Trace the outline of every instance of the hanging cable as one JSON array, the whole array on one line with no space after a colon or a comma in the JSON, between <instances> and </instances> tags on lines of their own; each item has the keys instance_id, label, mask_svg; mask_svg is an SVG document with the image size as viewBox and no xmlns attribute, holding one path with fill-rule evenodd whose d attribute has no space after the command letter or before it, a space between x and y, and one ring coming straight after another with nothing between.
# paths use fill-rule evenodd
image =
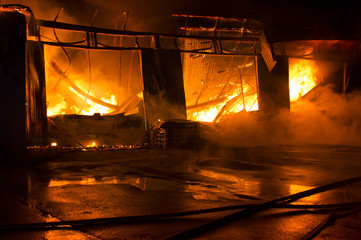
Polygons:
<instances>
[{"instance_id":1,"label":"hanging cable","mask_svg":"<svg viewBox=\"0 0 361 240\"><path fill-rule=\"evenodd\" d=\"M64 71L62 72L66 73L70 67L72 63L71 60L71 59L68 53L63 46L61 46L59 47L63 50L62 51L66 57L68 61L68 65ZM57 14L54 19L54 21L55 23L62 12L63 12L64 8L61 8ZM55 28L53 28L53 32L56 39L59 44L60 42L60 41L57 35Z\"/></svg>"},{"instance_id":2,"label":"hanging cable","mask_svg":"<svg viewBox=\"0 0 361 240\"><path fill-rule=\"evenodd\" d=\"M92 70L90 54L90 50L89 49L86 51L87 55L88 71L89 82L87 94L88 96L90 93L92 82ZM89 27L92 27L93 23L93 22L99 11L99 9L96 9L91 20L89 24ZM83 106L79 109L78 113L79 115L82 111L84 107L84 103ZM86 97L85 97L84 100L85 103L88 98Z\"/></svg>"},{"instance_id":3,"label":"hanging cable","mask_svg":"<svg viewBox=\"0 0 361 240\"><path fill-rule=\"evenodd\" d=\"M88 63L89 77L89 83L88 90L87 94L91 93L90 92L92 81L92 69L91 65L90 50L87 50L87 59ZM93 22L99 11L99 9L96 9L96 10L89 24L89 27L92 27L93 23Z\"/></svg>"}]
</instances>

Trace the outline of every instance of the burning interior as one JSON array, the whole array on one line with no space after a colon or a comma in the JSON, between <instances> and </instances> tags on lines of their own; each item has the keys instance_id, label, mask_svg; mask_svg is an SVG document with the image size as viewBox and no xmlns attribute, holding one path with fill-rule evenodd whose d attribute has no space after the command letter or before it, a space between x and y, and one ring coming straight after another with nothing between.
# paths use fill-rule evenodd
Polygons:
<instances>
[{"instance_id":1,"label":"burning interior","mask_svg":"<svg viewBox=\"0 0 361 240\"><path fill-rule=\"evenodd\" d=\"M187 26L180 29L187 35L195 38L176 39L178 48L181 52L183 77L186 101L187 115L188 120L212 122L218 116L217 120L223 115L238 112L242 110L251 111L258 110L256 59L257 40L250 43L237 42L232 39L221 43L222 53L220 54L211 40L202 40L195 37L224 37L241 38L245 35L253 34L255 40L260 34L260 30L245 33L244 20L213 18L205 18L210 22L222 22L234 24L226 27L194 27ZM120 109L119 106L126 104L136 98L138 102L142 100L143 93L141 65L141 50L124 50L115 52L97 52L86 50L59 51L59 47L45 46L45 57L48 64L46 78L47 88L48 116L68 114L87 115L93 115L97 113L104 115L112 115L120 113L128 115L140 112L135 103L131 105L134 109ZM108 44L116 43L121 47L130 47L134 40L123 37L107 36L97 41ZM62 57L64 61L60 63L67 68L63 71L53 60L62 61ZM151 39L148 39L147 47L151 47ZM76 63L70 55L75 57L80 63ZM76 39L67 39L67 41L77 42ZM77 64L76 68L70 65ZM64 84L60 84L64 78ZM56 52L56 56L51 54Z\"/></svg>"},{"instance_id":2,"label":"burning interior","mask_svg":"<svg viewBox=\"0 0 361 240\"><path fill-rule=\"evenodd\" d=\"M82 134L75 134L84 146L103 145L131 145L159 120L178 119L205 122L217 122L224 116L244 111L258 111L258 95L257 60L259 39L262 33L261 24L255 21L248 20L249 27L245 28L247 20L192 16L180 16L180 18L186 18L186 24L180 28L182 35L176 36L142 36L97 34L97 45L122 48L111 51L95 51L91 49L67 49L57 46L45 46L47 98L47 114L52 121L49 129L56 130L58 124L66 129L78 130ZM86 37L65 33L61 36L61 31L50 29L46 38L54 41L79 42ZM160 49L165 53L162 58L169 59L149 71L144 67L154 63L153 55L148 62L148 54L145 48L150 49ZM172 74L159 69L177 69L178 74L166 82L170 87L158 86L156 90L147 83L158 84L146 76L157 74L161 82ZM60 142L54 134L52 142L62 145L70 145L69 138L67 142ZM147 98L148 94L167 96L163 99ZM179 62L170 65L171 59L176 59L180 56ZM161 108L167 108L169 112L160 114ZM149 108L156 109L158 113L154 116L154 110L150 113ZM165 52L177 48L174 54Z\"/></svg>"},{"instance_id":3,"label":"burning interior","mask_svg":"<svg viewBox=\"0 0 361 240\"><path fill-rule=\"evenodd\" d=\"M320 84L333 84L336 92L345 93L350 82L351 72L350 67L359 57L359 53L351 54L358 47L357 43L350 41L300 41L268 43L261 24L255 20L183 15L174 15L183 22L178 35L137 32L129 32L122 29L106 29L93 27L91 22L88 26L83 26L58 22L59 12L54 21L36 20L28 7L8 5L1 7L3 36L12 38L5 26L8 19L13 18L12 24L22 24L23 31L18 33L26 44L26 56L21 53L18 57L27 59L26 66L22 67L27 106L26 117L26 145L80 146L85 147L104 146L130 146L150 137L145 135L156 126L158 121L173 120L215 123L240 112L267 112L282 108L292 109L292 105Z\"/></svg>"}]
</instances>

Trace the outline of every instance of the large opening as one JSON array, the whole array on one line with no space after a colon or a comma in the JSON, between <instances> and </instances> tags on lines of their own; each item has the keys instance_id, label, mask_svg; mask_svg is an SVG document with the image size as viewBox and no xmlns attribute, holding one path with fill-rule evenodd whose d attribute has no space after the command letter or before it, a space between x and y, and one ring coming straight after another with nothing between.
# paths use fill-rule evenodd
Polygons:
<instances>
[{"instance_id":1,"label":"large opening","mask_svg":"<svg viewBox=\"0 0 361 240\"><path fill-rule=\"evenodd\" d=\"M290 99L291 103L300 99L319 84L322 83L322 76L319 68L316 61L314 60L291 58L289 60L289 81Z\"/></svg>"},{"instance_id":2,"label":"large opening","mask_svg":"<svg viewBox=\"0 0 361 240\"><path fill-rule=\"evenodd\" d=\"M256 60L255 56L225 56L205 55L183 54L183 66L184 82L187 110L187 115L188 119L196 121L212 122L216 122L223 116L244 111L253 111L258 110L258 83L256 69Z\"/></svg>"},{"instance_id":3,"label":"large opening","mask_svg":"<svg viewBox=\"0 0 361 240\"><path fill-rule=\"evenodd\" d=\"M66 55L57 47L45 46L46 70L47 102L47 112L48 116L62 115L67 114L86 115L91 116L95 114L100 114L104 116L118 114L131 115L139 112L137 103L141 102L142 92L142 84L140 70L139 51L100 51L78 50L66 50Z\"/></svg>"}]
</instances>

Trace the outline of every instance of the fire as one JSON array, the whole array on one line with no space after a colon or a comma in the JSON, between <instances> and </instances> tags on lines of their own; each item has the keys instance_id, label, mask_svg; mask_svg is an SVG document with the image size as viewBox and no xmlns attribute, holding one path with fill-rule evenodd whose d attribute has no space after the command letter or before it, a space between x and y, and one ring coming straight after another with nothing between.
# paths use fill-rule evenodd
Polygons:
<instances>
[{"instance_id":1,"label":"fire","mask_svg":"<svg viewBox=\"0 0 361 240\"><path fill-rule=\"evenodd\" d=\"M220 104L217 104L217 105L206 108L192 114L191 119L195 121L212 122L220 111L224 104L224 103Z\"/></svg>"},{"instance_id":2,"label":"fire","mask_svg":"<svg viewBox=\"0 0 361 240\"><path fill-rule=\"evenodd\" d=\"M218 120L217 115L224 115L241 112L242 111L254 111L258 110L257 92L253 91L251 86L244 83L242 87L240 84L235 85L235 90L227 96L225 100L220 103L209 105L200 109L188 111L189 119L196 121L213 122L211 121ZM289 59L289 77L290 99L292 101L296 101L307 93L312 89L319 84L319 80L317 79L318 69L315 61L304 59ZM243 94L241 93L243 88ZM210 101L215 99L209 99Z\"/></svg>"},{"instance_id":3,"label":"fire","mask_svg":"<svg viewBox=\"0 0 361 240\"><path fill-rule=\"evenodd\" d=\"M48 116L60 115L61 114L66 114L67 104L65 100L59 94L55 94L52 96L47 95L48 100L47 113Z\"/></svg>"},{"instance_id":4,"label":"fire","mask_svg":"<svg viewBox=\"0 0 361 240\"><path fill-rule=\"evenodd\" d=\"M56 91L49 91L47 94L48 99L47 114L49 116L64 114L70 114L93 115L97 113L103 114L110 113L115 110L104 106L100 105L86 98L77 92L74 88L70 86L66 86L60 83L57 87ZM80 89L85 92L88 92L85 86L86 80L83 81L82 78L76 75L70 75L69 78L71 79L75 79L74 84ZM107 103L117 106L117 102L116 95L107 93L108 97L101 97L100 100ZM50 75L47 82L48 86L53 84L49 81L55 82L59 80L52 78ZM92 91L88 91L90 96L96 96ZM48 89L52 89L49 86Z\"/></svg>"},{"instance_id":5,"label":"fire","mask_svg":"<svg viewBox=\"0 0 361 240\"><path fill-rule=\"evenodd\" d=\"M97 145L98 144L94 141L92 142L91 143L86 146L88 147L96 147Z\"/></svg>"},{"instance_id":6,"label":"fire","mask_svg":"<svg viewBox=\"0 0 361 240\"><path fill-rule=\"evenodd\" d=\"M224 115L237 113L245 110L248 111L254 111L258 110L257 93L251 94L247 96L248 91L250 91L249 86L245 85L243 89L243 97L241 87L238 88L222 102L214 105L209 106L195 112L191 113L190 119L195 121L212 122L215 120L217 121L219 119L216 119L219 114Z\"/></svg>"},{"instance_id":7,"label":"fire","mask_svg":"<svg viewBox=\"0 0 361 240\"><path fill-rule=\"evenodd\" d=\"M289 83L290 97L290 101L296 101L307 93L312 89L319 83L317 77L317 69L315 61L303 59L289 59Z\"/></svg>"}]
</instances>

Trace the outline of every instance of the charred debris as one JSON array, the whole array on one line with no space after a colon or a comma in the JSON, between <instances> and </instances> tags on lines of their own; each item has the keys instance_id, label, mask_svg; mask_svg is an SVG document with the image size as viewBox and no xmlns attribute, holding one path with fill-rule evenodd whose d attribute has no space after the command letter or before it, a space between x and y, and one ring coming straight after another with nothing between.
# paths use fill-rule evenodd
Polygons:
<instances>
[{"instance_id":1,"label":"charred debris","mask_svg":"<svg viewBox=\"0 0 361 240\"><path fill-rule=\"evenodd\" d=\"M300 38L284 34L268 33L264 31L262 23L254 20L185 15L174 15L182 24L179 28L179 34L166 34L126 31L124 22L122 29L109 29L87 26L58 22L60 11L53 21L36 19L29 7L18 5L1 5L0 10L0 62L0 98L5 115L1 117L1 130L0 146L3 151L22 151L27 148L48 148L77 147L81 149L128 149L153 146L160 148L198 148L205 144L203 134L216 124L241 112L258 113L271 113L283 108L290 109L293 102L303 97L318 85L332 85L335 92L342 94L359 87L360 42L355 40ZM291 80L292 68L296 63L319 70L308 79L297 80L297 74Z\"/></svg>"}]
</instances>

